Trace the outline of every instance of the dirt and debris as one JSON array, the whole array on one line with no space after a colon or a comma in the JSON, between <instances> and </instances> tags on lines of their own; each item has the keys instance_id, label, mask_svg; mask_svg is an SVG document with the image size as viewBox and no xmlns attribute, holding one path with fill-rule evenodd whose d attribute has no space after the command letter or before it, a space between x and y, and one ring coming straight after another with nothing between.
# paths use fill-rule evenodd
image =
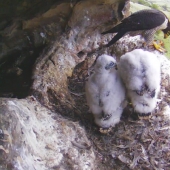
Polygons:
<instances>
[{"instance_id":1,"label":"dirt and debris","mask_svg":"<svg viewBox=\"0 0 170 170\"><path fill-rule=\"evenodd\" d=\"M106 133L101 132L100 128L94 124L92 114L89 112L85 97L84 91L84 87L86 79L88 74L88 67L91 67L91 64L87 65L86 61L82 64L75 68L73 76L69 80L69 89L76 104L76 108L81 116L81 124L86 128L87 134L90 139L95 151L97 159L103 164L102 169L125 169L129 170L132 169L136 170L141 169L148 169L153 170L164 169L168 170L170 158L169 159L170 152L169 148L170 144L170 108L169 104L170 70L170 63L166 57L162 55L158 52L155 52L160 60L161 64L161 74L162 80L161 91L159 95L157 107L149 119L139 119L138 116L133 113L131 106L125 109L121 119L121 122L109 131ZM78 71L80 70L86 70L86 74L83 72ZM84 64L87 67L84 69ZM86 78L80 78L81 76Z\"/></svg>"}]
</instances>

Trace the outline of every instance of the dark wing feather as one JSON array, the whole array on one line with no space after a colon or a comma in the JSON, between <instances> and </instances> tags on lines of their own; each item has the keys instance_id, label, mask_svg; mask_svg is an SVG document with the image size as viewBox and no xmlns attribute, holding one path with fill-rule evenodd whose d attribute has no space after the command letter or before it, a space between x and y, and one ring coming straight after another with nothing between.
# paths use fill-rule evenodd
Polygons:
<instances>
[{"instance_id":1,"label":"dark wing feather","mask_svg":"<svg viewBox=\"0 0 170 170\"><path fill-rule=\"evenodd\" d=\"M122 22L113 28L107 31L102 33L103 34L120 32L125 32L125 33L130 31L147 30L152 29L160 25L165 21L165 17L167 17L161 11L155 10L143 10L136 12L131 15L123 20L122 21Z\"/></svg>"},{"instance_id":2,"label":"dark wing feather","mask_svg":"<svg viewBox=\"0 0 170 170\"><path fill-rule=\"evenodd\" d=\"M113 44L117 41L124 36L125 33L123 32L118 32L113 38L106 46L107 47L111 46Z\"/></svg>"}]
</instances>

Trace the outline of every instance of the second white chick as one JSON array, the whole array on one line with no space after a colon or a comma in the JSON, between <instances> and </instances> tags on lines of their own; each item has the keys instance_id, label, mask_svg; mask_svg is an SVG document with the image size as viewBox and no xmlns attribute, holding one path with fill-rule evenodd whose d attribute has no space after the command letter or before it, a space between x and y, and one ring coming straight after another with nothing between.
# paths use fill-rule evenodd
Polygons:
<instances>
[{"instance_id":1,"label":"second white chick","mask_svg":"<svg viewBox=\"0 0 170 170\"><path fill-rule=\"evenodd\" d=\"M85 87L86 95L87 102L91 112L93 113L95 121L95 123L99 126L103 128L107 128L112 127L120 121L120 118L123 110L126 104L125 99L125 89L118 72L117 70L117 66L116 61L113 57L104 54L104 55L99 56L94 66L94 73L91 75L86 83Z\"/></svg>"},{"instance_id":2,"label":"second white chick","mask_svg":"<svg viewBox=\"0 0 170 170\"><path fill-rule=\"evenodd\" d=\"M144 117L148 117L155 108L157 103L157 97L160 90L161 73L160 68L160 63L156 55L153 53L140 49L136 49L121 56L120 61L118 68L119 71L127 90L127 94L130 99L133 106L135 112L137 112L139 116Z\"/></svg>"}]
</instances>

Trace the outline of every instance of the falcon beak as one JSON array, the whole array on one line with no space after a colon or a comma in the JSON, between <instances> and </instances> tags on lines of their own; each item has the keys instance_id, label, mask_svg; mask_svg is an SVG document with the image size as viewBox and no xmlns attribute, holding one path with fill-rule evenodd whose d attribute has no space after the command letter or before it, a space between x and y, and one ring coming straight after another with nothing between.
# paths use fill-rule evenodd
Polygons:
<instances>
[{"instance_id":1,"label":"falcon beak","mask_svg":"<svg viewBox=\"0 0 170 170\"><path fill-rule=\"evenodd\" d=\"M108 70L114 67L115 67L115 70L117 68L117 64L113 62L110 63L105 66L106 71L107 70Z\"/></svg>"},{"instance_id":2,"label":"falcon beak","mask_svg":"<svg viewBox=\"0 0 170 170\"><path fill-rule=\"evenodd\" d=\"M164 34L164 38L166 39L170 34L170 31L168 31L168 32Z\"/></svg>"},{"instance_id":3,"label":"falcon beak","mask_svg":"<svg viewBox=\"0 0 170 170\"><path fill-rule=\"evenodd\" d=\"M164 34L164 38L165 40L168 36L168 34Z\"/></svg>"}]
</instances>

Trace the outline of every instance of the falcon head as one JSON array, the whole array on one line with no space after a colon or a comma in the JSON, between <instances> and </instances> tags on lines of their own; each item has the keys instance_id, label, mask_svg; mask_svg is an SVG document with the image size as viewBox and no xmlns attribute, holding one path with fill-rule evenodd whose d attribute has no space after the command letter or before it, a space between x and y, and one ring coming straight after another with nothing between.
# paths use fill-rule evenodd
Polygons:
<instances>
[{"instance_id":1,"label":"falcon head","mask_svg":"<svg viewBox=\"0 0 170 170\"><path fill-rule=\"evenodd\" d=\"M164 34L164 38L167 38L170 34L170 22L168 20L168 24L166 29L162 30Z\"/></svg>"}]
</instances>

